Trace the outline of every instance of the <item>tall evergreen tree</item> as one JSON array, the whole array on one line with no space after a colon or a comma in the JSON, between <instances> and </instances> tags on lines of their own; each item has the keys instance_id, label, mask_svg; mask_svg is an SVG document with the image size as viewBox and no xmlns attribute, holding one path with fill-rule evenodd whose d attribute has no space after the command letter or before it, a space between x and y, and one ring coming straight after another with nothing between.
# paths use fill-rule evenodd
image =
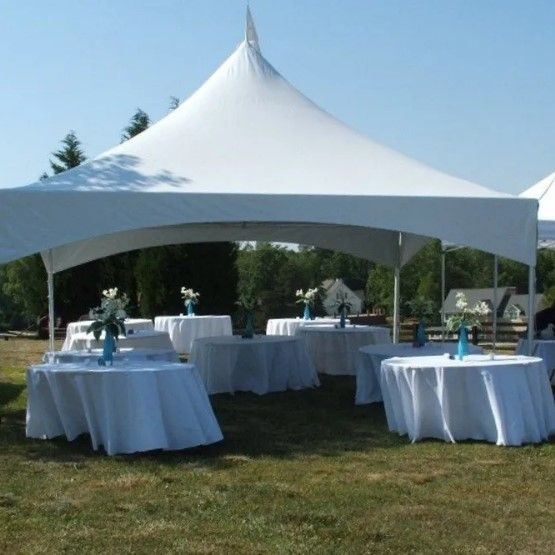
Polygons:
<instances>
[{"instance_id":1,"label":"tall evergreen tree","mask_svg":"<svg viewBox=\"0 0 555 555\"><path fill-rule=\"evenodd\" d=\"M147 113L138 107L137 110L132 117L128 126L124 128L124 132L121 138L121 142L124 142L137 135L148 128L150 124L150 119Z\"/></svg>"},{"instance_id":2,"label":"tall evergreen tree","mask_svg":"<svg viewBox=\"0 0 555 555\"><path fill-rule=\"evenodd\" d=\"M87 159L81 147L81 143L78 139L74 131L70 131L61 141L63 145L61 149L53 153L55 161L50 160L50 166L55 175L70 169L78 166Z\"/></svg>"}]
</instances>

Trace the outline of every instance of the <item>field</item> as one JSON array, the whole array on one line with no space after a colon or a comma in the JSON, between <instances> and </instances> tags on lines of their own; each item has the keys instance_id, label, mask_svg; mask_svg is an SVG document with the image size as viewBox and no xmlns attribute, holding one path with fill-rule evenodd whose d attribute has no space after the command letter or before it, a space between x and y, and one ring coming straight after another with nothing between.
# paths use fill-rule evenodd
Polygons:
<instances>
[{"instance_id":1,"label":"field","mask_svg":"<svg viewBox=\"0 0 555 555\"><path fill-rule=\"evenodd\" d=\"M354 378L324 378L321 389L264 396L245 394L215 396L211 399L226 440L219 445L181 452L109 457L91 450L87 436L70 443L62 439L49 441L25 440L25 366L40 359L46 343L29 340L0 341L0 553L66 552L71 553L113 552L128 553L379 553L383 552L544 553L555 552L555 443L517 448L503 448L481 443L445 444L434 440L415 444L388 432L382 406L354 407Z\"/></svg>"}]
</instances>

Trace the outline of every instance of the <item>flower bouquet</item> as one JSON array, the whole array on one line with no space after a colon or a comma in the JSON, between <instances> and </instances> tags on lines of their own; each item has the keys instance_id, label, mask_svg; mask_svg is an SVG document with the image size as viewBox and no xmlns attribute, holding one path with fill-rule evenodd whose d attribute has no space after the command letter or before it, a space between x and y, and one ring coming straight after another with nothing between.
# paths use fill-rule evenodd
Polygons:
<instances>
[{"instance_id":1,"label":"flower bouquet","mask_svg":"<svg viewBox=\"0 0 555 555\"><path fill-rule=\"evenodd\" d=\"M93 321L87 330L87 334L92 332L97 342L104 330L105 336L102 356L99 360L99 365L112 364L113 356L116 346L116 342L120 334L126 336L126 331L124 321L127 317L126 308L129 303L129 299L125 293L119 295L118 288L111 288L103 291L100 306L90 310L89 315Z\"/></svg>"},{"instance_id":2,"label":"flower bouquet","mask_svg":"<svg viewBox=\"0 0 555 555\"><path fill-rule=\"evenodd\" d=\"M249 289L250 290L245 290L239 294L239 297L235 304L238 305L245 315L245 329L242 337L248 339L253 338L255 330L254 325L254 313L257 307L261 306L261 300L255 295L253 291Z\"/></svg>"},{"instance_id":3,"label":"flower bouquet","mask_svg":"<svg viewBox=\"0 0 555 555\"><path fill-rule=\"evenodd\" d=\"M347 293L343 291L338 291L336 297L336 308L340 316L340 328L345 328L346 324L346 314L351 310L352 306L349 301L349 297Z\"/></svg>"},{"instance_id":4,"label":"flower bouquet","mask_svg":"<svg viewBox=\"0 0 555 555\"><path fill-rule=\"evenodd\" d=\"M410 315L418 320L418 323L415 327L414 333L413 346L418 347L422 347L426 344L427 338L425 326L432 316L434 311L434 306L433 302L427 299L422 296L418 296L412 300L407 302L406 305L408 307Z\"/></svg>"},{"instance_id":5,"label":"flower bouquet","mask_svg":"<svg viewBox=\"0 0 555 555\"><path fill-rule=\"evenodd\" d=\"M184 301L184 304L187 310L187 316L194 316L196 312L194 312L199 300L200 293L196 292L191 288L181 287L181 295Z\"/></svg>"},{"instance_id":6,"label":"flower bouquet","mask_svg":"<svg viewBox=\"0 0 555 555\"><path fill-rule=\"evenodd\" d=\"M305 292L301 289L297 290L296 293L297 300L296 303L304 303L304 312L303 316L304 320L309 320L313 319L312 311L319 294L319 288L312 288L314 289L309 289Z\"/></svg>"},{"instance_id":7,"label":"flower bouquet","mask_svg":"<svg viewBox=\"0 0 555 555\"><path fill-rule=\"evenodd\" d=\"M456 292L456 307L458 312L449 317L446 322L446 328L450 333L458 332L459 337L458 350L459 359L462 360L464 356L468 354L468 329L475 327L481 328L481 319L488 315L491 311L486 302L482 301L477 303L472 307L469 306L467 298L463 292Z\"/></svg>"}]
</instances>

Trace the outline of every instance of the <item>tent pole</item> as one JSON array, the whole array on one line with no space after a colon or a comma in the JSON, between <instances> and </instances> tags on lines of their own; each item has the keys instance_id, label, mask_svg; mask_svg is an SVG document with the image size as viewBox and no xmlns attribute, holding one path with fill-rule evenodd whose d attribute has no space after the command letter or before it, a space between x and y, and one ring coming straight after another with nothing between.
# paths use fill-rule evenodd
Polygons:
<instances>
[{"instance_id":1,"label":"tent pole","mask_svg":"<svg viewBox=\"0 0 555 555\"><path fill-rule=\"evenodd\" d=\"M535 293L536 283L535 266L530 265L528 278L529 284L528 313L528 328L527 332L528 348L528 356L532 355L534 350L535 322Z\"/></svg>"},{"instance_id":2,"label":"tent pole","mask_svg":"<svg viewBox=\"0 0 555 555\"><path fill-rule=\"evenodd\" d=\"M444 344L446 338L445 335L445 313L446 275L446 269L445 265L446 261L446 251L442 246L441 255L441 340Z\"/></svg>"},{"instance_id":3,"label":"tent pole","mask_svg":"<svg viewBox=\"0 0 555 555\"><path fill-rule=\"evenodd\" d=\"M494 254L493 283L493 305L492 320L492 351L495 355L496 346L497 332L497 327L498 287L498 256Z\"/></svg>"},{"instance_id":4,"label":"tent pole","mask_svg":"<svg viewBox=\"0 0 555 555\"><path fill-rule=\"evenodd\" d=\"M396 265L394 272L394 299L393 322L393 343L399 343L399 335L400 299L400 267Z\"/></svg>"},{"instance_id":5,"label":"tent pole","mask_svg":"<svg viewBox=\"0 0 555 555\"><path fill-rule=\"evenodd\" d=\"M48 257L47 278L48 300L49 335L49 352L53 353L55 349L54 346L55 320L54 303L54 275L52 270L53 262L52 251L48 250Z\"/></svg>"}]
</instances>

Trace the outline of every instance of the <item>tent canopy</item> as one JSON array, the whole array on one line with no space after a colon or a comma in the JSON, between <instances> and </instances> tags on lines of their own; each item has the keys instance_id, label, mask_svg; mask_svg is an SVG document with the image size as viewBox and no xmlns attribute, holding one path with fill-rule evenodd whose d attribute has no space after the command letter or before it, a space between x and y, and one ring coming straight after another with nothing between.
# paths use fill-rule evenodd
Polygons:
<instances>
[{"instance_id":1,"label":"tent canopy","mask_svg":"<svg viewBox=\"0 0 555 555\"><path fill-rule=\"evenodd\" d=\"M536 199L539 203L538 214L538 247L555 249L555 173L552 173L531 187L520 194L520 197Z\"/></svg>"},{"instance_id":2,"label":"tent canopy","mask_svg":"<svg viewBox=\"0 0 555 555\"><path fill-rule=\"evenodd\" d=\"M174 243L228 240L264 240L294 242L336 249L397 267L404 264L433 237L494 253L529 264L535 264L536 220L537 202L493 191L435 170L372 141L332 117L305 97L280 75L261 54L257 34L249 16L245 39L225 62L188 100L159 122L137 136L74 169L25 187L0 190L0 263L42 251L49 271L56 272L97 258L142 247Z\"/></svg>"}]
</instances>

